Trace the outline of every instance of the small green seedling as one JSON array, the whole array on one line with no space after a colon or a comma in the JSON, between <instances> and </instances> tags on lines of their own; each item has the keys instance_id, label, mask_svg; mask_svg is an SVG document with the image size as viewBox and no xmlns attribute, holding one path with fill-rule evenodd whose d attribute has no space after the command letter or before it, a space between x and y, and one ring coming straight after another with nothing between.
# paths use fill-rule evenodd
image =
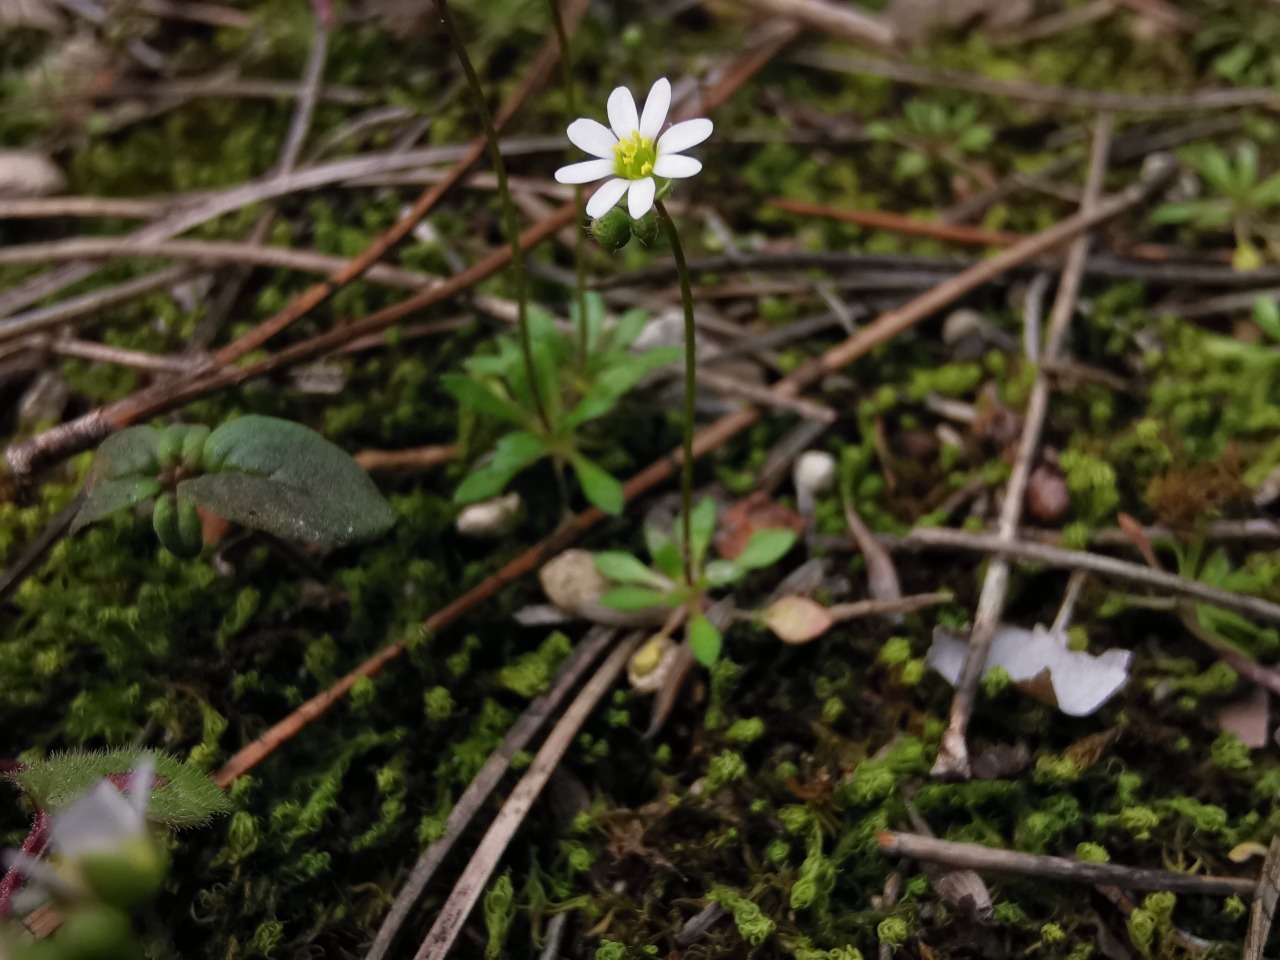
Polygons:
<instances>
[{"instance_id":1,"label":"small green seedling","mask_svg":"<svg viewBox=\"0 0 1280 960\"><path fill-rule=\"evenodd\" d=\"M978 122L978 105L970 101L952 111L933 101L915 99L905 104L901 118L890 121L876 121L867 125L867 134L873 140L895 143L905 148L897 157L893 173L895 180L900 182L917 178L927 173L936 164L966 171L967 156L980 154L990 146L994 139L992 128Z\"/></svg>"},{"instance_id":2,"label":"small green seedling","mask_svg":"<svg viewBox=\"0 0 1280 960\"><path fill-rule=\"evenodd\" d=\"M652 526L645 528L646 545L654 566L650 567L634 555L621 551L606 551L595 554L597 571L616 585L599 599L604 606L623 612L646 610L656 607L685 608L688 614L686 639L696 659L705 666L713 665L722 647L722 635L704 614L704 602L712 591L736 583L752 571L772 566L788 552L797 540L794 532L783 529L756 530L743 550L734 560L716 559L704 562L716 527L716 509L713 501L704 498L690 513L690 533L692 582L685 576L678 534L683 525L676 523L677 538L671 538Z\"/></svg>"},{"instance_id":3,"label":"small green seedling","mask_svg":"<svg viewBox=\"0 0 1280 960\"><path fill-rule=\"evenodd\" d=\"M546 412L546 421L539 415L518 342L512 337L498 338L496 354L474 356L466 362L466 374L447 374L441 379L445 388L463 407L516 428L500 438L490 459L476 467L459 486L454 499L461 505L497 496L522 471L544 458L551 458L559 470L571 466L588 501L607 513L616 515L623 508L622 484L582 452L581 428L611 412L619 400L650 371L679 359L678 349L657 349L634 355L629 349L647 322L647 311L630 310L610 329L605 329L603 299L591 292L586 295L586 357L578 358L570 335L560 332L550 314L532 307L528 315L533 366Z\"/></svg>"},{"instance_id":4,"label":"small green seedling","mask_svg":"<svg viewBox=\"0 0 1280 960\"><path fill-rule=\"evenodd\" d=\"M122 510L154 499L153 526L162 545L181 558L197 556L203 546L198 508L204 508L227 520L287 539L342 544L370 539L384 533L394 522L393 512L363 469L345 452L310 429L289 421L251 414L211 430L204 426L173 425L161 430L150 426L130 427L108 438L99 448L86 480L86 498L72 525L72 532Z\"/></svg>"},{"instance_id":5,"label":"small green seedling","mask_svg":"<svg viewBox=\"0 0 1280 960\"><path fill-rule=\"evenodd\" d=\"M1217 196L1165 204L1153 211L1149 220L1157 224L1185 224L1202 230L1233 230L1236 244L1233 262L1238 270L1251 270L1261 266L1264 257L1254 241L1261 240L1275 259L1280 259L1280 229L1263 222L1261 215L1280 205L1280 171L1259 180L1259 149L1253 142L1245 142L1238 147L1233 158L1217 146L1207 145L1187 152L1187 159Z\"/></svg>"}]
</instances>

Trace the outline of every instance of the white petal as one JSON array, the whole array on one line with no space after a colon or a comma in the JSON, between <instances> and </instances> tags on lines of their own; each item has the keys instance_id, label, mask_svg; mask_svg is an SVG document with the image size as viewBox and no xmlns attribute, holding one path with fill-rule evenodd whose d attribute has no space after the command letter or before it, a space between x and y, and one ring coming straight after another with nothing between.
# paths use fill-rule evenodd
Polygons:
<instances>
[{"instance_id":1,"label":"white petal","mask_svg":"<svg viewBox=\"0 0 1280 960\"><path fill-rule=\"evenodd\" d=\"M664 133L656 144L658 155L675 154L701 143L710 137L713 131L713 124L709 119L699 118L676 124Z\"/></svg>"},{"instance_id":2,"label":"white petal","mask_svg":"<svg viewBox=\"0 0 1280 960\"><path fill-rule=\"evenodd\" d=\"M130 777L127 797L133 809L139 832L146 822L146 816L150 798L155 782L155 762L153 756L147 755L140 758Z\"/></svg>"},{"instance_id":3,"label":"white petal","mask_svg":"<svg viewBox=\"0 0 1280 960\"><path fill-rule=\"evenodd\" d=\"M624 87L618 87L610 94L607 104L607 112L612 130L620 139L630 137L638 128L639 124L636 105L633 97L629 90Z\"/></svg>"},{"instance_id":4,"label":"white petal","mask_svg":"<svg viewBox=\"0 0 1280 960\"><path fill-rule=\"evenodd\" d=\"M668 79L662 78L653 84L645 103L638 127L641 136L650 139L655 139L661 131L667 116L671 99L671 87Z\"/></svg>"},{"instance_id":5,"label":"white petal","mask_svg":"<svg viewBox=\"0 0 1280 960\"><path fill-rule=\"evenodd\" d=\"M614 164L611 160L601 159L592 159L559 168L554 175L557 182L564 184L577 184L588 183L609 176L614 170Z\"/></svg>"},{"instance_id":6,"label":"white petal","mask_svg":"<svg viewBox=\"0 0 1280 960\"><path fill-rule=\"evenodd\" d=\"M633 219L640 219L652 209L656 192L656 183L652 177L645 178L631 182L628 198L628 212Z\"/></svg>"},{"instance_id":7,"label":"white petal","mask_svg":"<svg viewBox=\"0 0 1280 960\"><path fill-rule=\"evenodd\" d=\"M51 842L59 853L73 860L84 853L115 849L137 835L140 826L130 803L110 781L102 780L97 783L91 792L80 798L63 811L54 816L51 827Z\"/></svg>"},{"instance_id":8,"label":"white petal","mask_svg":"<svg viewBox=\"0 0 1280 960\"><path fill-rule=\"evenodd\" d=\"M78 893L73 886L47 862L16 850L10 849L0 854L0 864L7 869L16 869L30 881L43 887L50 893L69 898Z\"/></svg>"},{"instance_id":9,"label":"white petal","mask_svg":"<svg viewBox=\"0 0 1280 960\"><path fill-rule=\"evenodd\" d=\"M658 176L674 179L691 177L697 174L702 168L701 162L693 158L676 154L658 157L654 166L654 173Z\"/></svg>"},{"instance_id":10,"label":"white petal","mask_svg":"<svg viewBox=\"0 0 1280 960\"><path fill-rule=\"evenodd\" d=\"M587 118L581 118L572 122L566 130L570 142L592 156L607 159L612 158L614 147L619 139L607 127L595 120Z\"/></svg>"},{"instance_id":11,"label":"white petal","mask_svg":"<svg viewBox=\"0 0 1280 960\"><path fill-rule=\"evenodd\" d=\"M604 183L592 196L586 204L586 214L592 219L597 219L609 211L621 198L627 191L627 187L632 182L621 178L615 178Z\"/></svg>"}]
</instances>

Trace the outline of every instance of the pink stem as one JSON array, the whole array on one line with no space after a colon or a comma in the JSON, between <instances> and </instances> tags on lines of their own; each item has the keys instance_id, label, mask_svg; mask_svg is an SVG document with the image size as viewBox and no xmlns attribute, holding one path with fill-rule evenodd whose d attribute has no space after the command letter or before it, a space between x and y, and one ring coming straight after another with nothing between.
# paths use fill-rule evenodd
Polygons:
<instances>
[{"instance_id":1,"label":"pink stem","mask_svg":"<svg viewBox=\"0 0 1280 960\"><path fill-rule=\"evenodd\" d=\"M50 815L43 811L38 811L34 817L31 829L20 849L23 854L34 857L40 856L47 844L49 839ZM0 917L7 917L11 915L11 901L14 894L22 883L24 878L20 865L15 863L0 880Z\"/></svg>"}]
</instances>

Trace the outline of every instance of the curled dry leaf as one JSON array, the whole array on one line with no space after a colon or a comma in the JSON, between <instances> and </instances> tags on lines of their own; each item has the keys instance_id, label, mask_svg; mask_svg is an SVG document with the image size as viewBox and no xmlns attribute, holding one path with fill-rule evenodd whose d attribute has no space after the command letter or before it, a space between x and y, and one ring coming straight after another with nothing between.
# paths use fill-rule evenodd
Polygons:
<instances>
[{"instance_id":1,"label":"curled dry leaf","mask_svg":"<svg viewBox=\"0 0 1280 960\"><path fill-rule=\"evenodd\" d=\"M65 187L65 179L60 169L44 153L28 150L2 150L0 154L0 198L29 198L46 196L57 193Z\"/></svg>"},{"instance_id":2,"label":"curled dry leaf","mask_svg":"<svg viewBox=\"0 0 1280 960\"><path fill-rule=\"evenodd\" d=\"M789 508L773 501L763 492L757 491L726 510L721 518L720 527L714 538L715 548L721 557L730 560L736 559L745 549L752 536L758 531L772 529L790 530L798 535L803 534L806 526L804 518Z\"/></svg>"},{"instance_id":3,"label":"curled dry leaf","mask_svg":"<svg viewBox=\"0 0 1280 960\"><path fill-rule=\"evenodd\" d=\"M1040 464L1029 477L1026 493L1027 508L1036 519L1045 522L1052 522L1061 518L1069 508L1071 502L1064 475L1059 469L1048 464Z\"/></svg>"},{"instance_id":4,"label":"curled dry leaf","mask_svg":"<svg viewBox=\"0 0 1280 960\"><path fill-rule=\"evenodd\" d=\"M1127 682L1132 655L1130 651L1111 649L1097 656L1068 650L1066 633L1054 633L1038 625L1031 631L1003 624L996 633L983 674L998 666L1002 667L1018 688L1071 716L1085 716L1095 712ZM927 658L928 664L953 685L958 679L967 646L966 642L942 628L937 628Z\"/></svg>"},{"instance_id":5,"label":"curled dry leaf","mask_svg":"<svg viewBox=\"0 0 1280 960\"><path fill-rule=\"evenodd\" d=\"M638 648L628 662L627 673L629 682L636 691L642 694L654 694L665 686L678 659L677 654L678 646L666 633L657 633Z\"/></svg>"},{"instance_id":6,"label":"curled dry leaf","mask_svg":"<svg viewBox=\"0 0 1280 960\"><path fill-rule=\"evenodd\" d=\"M1255 685L1252 690L1220 709L1217 715L1217 722L1221 729L1235 734L1247 746L1254 749L1265 747L1269 743L1268 733L1270 717L1269 706L1270 695L1266 689Z\"/></svg>"},{"instance_id":7,"label":"curled dry leaf","mask_svg":"<svg viewBox=\"0 0 1280 960\"><path fill-rule=\"evenodd\" d=\"M798 645L810 642L825 633L836 622L828 610L816 601L800 596L784 596L772 604L763 614L763 622L785 643Z\"/></svg>"}]
</instances>

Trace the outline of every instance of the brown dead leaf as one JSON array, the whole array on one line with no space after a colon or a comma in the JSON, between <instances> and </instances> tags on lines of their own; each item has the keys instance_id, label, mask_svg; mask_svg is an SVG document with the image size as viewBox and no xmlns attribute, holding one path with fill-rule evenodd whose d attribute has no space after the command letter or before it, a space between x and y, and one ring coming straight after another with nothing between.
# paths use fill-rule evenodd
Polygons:
<instances>
[{"instance_id":1,"label":"brown dead leaf","mask_svg":"<svg viewBox=\"0 0 1280 960\"><path fill-rule=\"evenodd\" d=\"M799 535L804 533L805 521L799 514L787 507L772 501L764 492L756 491L724 512L714 540L715 547L720 556L732 561L745 549L753 534L765 529L788 529Z\"/></svg>"},{"instance_id":2,"label":"brown dead leaf","mask_svg":"<svg viewBox=\"0 0 1280 960\"><path fill-rule=\"evenodd\" d=\"M826 608L811 599L799 596L784 596L772 604L762 616L763 622L784 642L790 644L802 644L810 642L828 631L835 621Z\"/></svg>"}]
</instances>

